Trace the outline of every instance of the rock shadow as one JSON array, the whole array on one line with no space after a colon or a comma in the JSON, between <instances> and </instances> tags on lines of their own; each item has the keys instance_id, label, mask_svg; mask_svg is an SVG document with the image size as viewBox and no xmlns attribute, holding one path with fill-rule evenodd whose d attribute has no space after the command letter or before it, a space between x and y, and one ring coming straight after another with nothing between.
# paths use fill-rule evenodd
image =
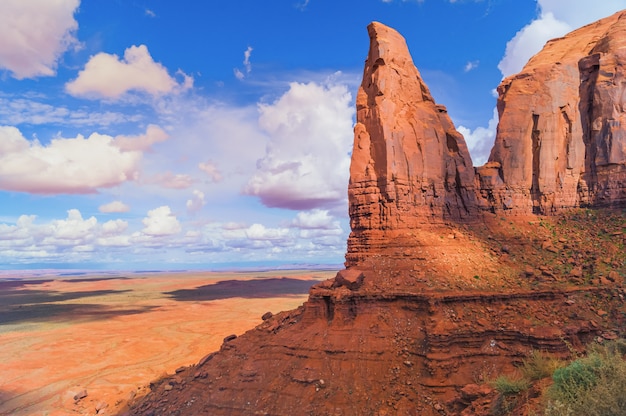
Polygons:
<instances>
[{"instance_id":1,"label":"rock shadow","mask_svg":"<svg viewBox=\"0 0 626 416\"><path fill-rule=\"evenodd\" d=\"M174 299L180 301L206 301L232 298L236 297L247 298L266 298L280 296L301 295L308 294L311 286L320 282L317 280L303 280L284 277L280 278L270 278L250 280L228 280L202 286L192 289L182 289L163 293Z\"/></svg>"},{"instance_id":2,"label":"rock shadow","mask_svg":"<svg viewBox=\"0 0 626 416\"><path fill-rule=\"evenodd\" d=\"M64 302L99 296L123 294L130 290L104 290L73 292L65 292L21 289L19 284L15 284L12 288L0 288L0 326L30 322L47 322L97 320L108 319L116 316L143 313L156 308L151 306L133 307L113 307L105 304L89 303L62 303ZM9 283L17 283L28 284L24 281Z\"/></svg>"},{"instance_id":3,"label":"rock shadow","mask_svg":"<svg viewBox=\"0 0 626 416\"><path fill-rule=\"evenodd\" d=\"M37 304L21 305L9 308L0 307L0 326L31 322L35 323L50 322L65 322L84 321L105 320L120 316L144 313L153 310L157 306L146 306L122 309L100 304L60 304L56 303L48 304Z\"/></svg>"},{"instance_id":4,"label":"rock shadow","mask_svg":"<svg viewBox=\"0 0 626 416\"><path fill-rule=\"evenodd\" d=\"M61 280L62 282L69 283L73 283L94 282L104 281L117 280L128 280L131 278L121 276L118 276L114 277L105 277L85 278L67 279Z\"/></svg>"}]
</instances>

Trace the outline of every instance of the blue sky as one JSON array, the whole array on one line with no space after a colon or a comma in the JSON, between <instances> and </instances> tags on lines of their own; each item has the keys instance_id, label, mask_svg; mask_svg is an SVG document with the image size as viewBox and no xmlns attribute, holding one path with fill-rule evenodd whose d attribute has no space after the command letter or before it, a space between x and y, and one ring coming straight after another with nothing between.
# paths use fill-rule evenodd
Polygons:
<instances>
[{"instance_id":1,"label":"blue sky","mask_svg":"<svg viewBox=\"0 0 626 416\"><path fill-rule=\"evenodd\" d=\"M227 264L341 264L349 231L346 196L355 98L368 48L367 23L375 20L396 28L406 39L416 64L438 102L447 106L451 117L468 142L476 166L486 161L496 126L494 90L503 76L515 73L549 39L626 7L626 0L454 0L350 0L228 1L109 0L3 0L0 4L0 269L42 268L159 269L212 268Z\"/></svg>"}]
</instances>

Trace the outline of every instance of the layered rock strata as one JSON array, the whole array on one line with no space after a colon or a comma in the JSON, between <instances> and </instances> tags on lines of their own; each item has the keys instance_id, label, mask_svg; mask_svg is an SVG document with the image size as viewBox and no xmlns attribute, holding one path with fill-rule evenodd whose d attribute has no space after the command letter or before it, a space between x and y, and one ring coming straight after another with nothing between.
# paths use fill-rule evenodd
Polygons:
<instances>
[{"instance_id":1,"label":"layered rock strata","mask_svg":"<svg viewBox=\"0 0 626 416\"><path fill-rule=\"evenodd\" d=\"M485 173L482 183L483 206L489 209L552 214L566 208L581 206L608 206L623 205L626 201L626 114L623 109L626 98L626 13L622 12L579 29L562 38L549 41L541 52L534 56L519 74L506 78L498 88L498 104L499 121L496 140L487 165L478 171Z\"/></svg>"}]
</instances>

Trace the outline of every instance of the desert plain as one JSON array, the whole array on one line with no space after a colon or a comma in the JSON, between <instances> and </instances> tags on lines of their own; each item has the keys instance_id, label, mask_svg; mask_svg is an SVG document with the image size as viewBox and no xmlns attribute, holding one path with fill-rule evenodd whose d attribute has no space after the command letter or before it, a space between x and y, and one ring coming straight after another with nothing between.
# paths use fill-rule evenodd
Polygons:
<instances>
[{"instance_id":1,"label":"desert plain","mask_svg":"<svg viewBox=\"0 0 626 416\"><path fill-rule=\"evenodd\" d=\"M177 368L194 364L207 354L219 349L225 336L241 334L262 322L262 315L296 308L307 299L309 287L316 282L333 277L336 271L285 270L254 272L69 272L0 272L0 415L112 415L123 411L129 402L147 393L151 381L175 372Z\"/></svg>"}]
</instances>

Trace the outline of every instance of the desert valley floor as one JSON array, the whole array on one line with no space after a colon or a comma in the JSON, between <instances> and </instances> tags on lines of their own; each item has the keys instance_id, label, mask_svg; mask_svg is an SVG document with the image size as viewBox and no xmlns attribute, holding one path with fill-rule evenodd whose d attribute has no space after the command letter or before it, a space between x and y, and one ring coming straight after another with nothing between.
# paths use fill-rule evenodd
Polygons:
<instances>
[{"instance_id":1,"label":"desert valley floor","mask_svg":"<svg viewBox=\"0 0 626 416\"><path fill-rule=\"evenodd\" d=\"M145 272L139 273L59 274L42 272L25 274L0 271L0 415L41 415L56 416L72 414L90 415L116 414L131 400L148 392L150 382L181 367L196 363L206 354L218 349L226 336L242 333L260 323L262 314L293 309L307 300L309 287L315 282L333 277L336 271L290 271L231 273L187 272L165 273ZM86 397L74 400L85 393Z\"/></svg>"}]
</instances>

